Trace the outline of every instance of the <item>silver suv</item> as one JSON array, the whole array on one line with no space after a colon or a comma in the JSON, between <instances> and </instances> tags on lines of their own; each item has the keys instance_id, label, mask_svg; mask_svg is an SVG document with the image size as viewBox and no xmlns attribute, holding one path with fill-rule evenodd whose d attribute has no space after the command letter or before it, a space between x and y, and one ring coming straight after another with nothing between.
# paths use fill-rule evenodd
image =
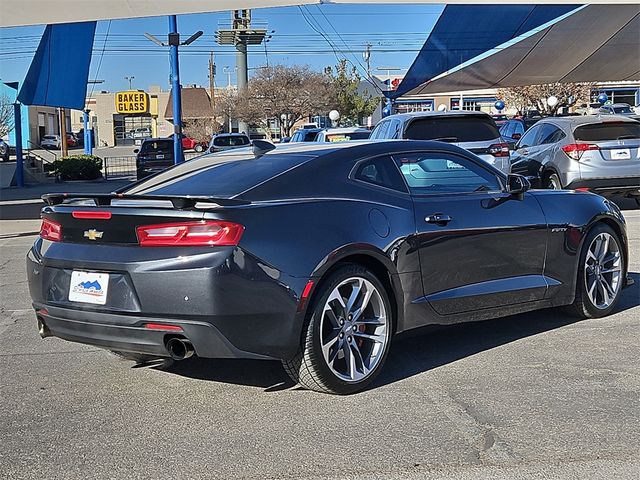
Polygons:
<instances>
[{"instance_id":1,"label":"silver suv","mask_svg":"<svg viewBox=\"0 0 640 480\"><path fill-rule=\"evenodd\" d=\"M509 145L503 140L493 119L490 115L481 112L471 111L450 111L448 112L421 112L391 115L380 121L370 135L369 139L392 139L435 140L455 144L477 155L483 160L506 174L510 173Z\"/></svg>"},{"instance_id":2,"label":"silver suv","mask_svg":"<svg viewBox=\"0 0 640 480\"><path fill-rule=\"evenodd\" d=\"M517 143L512 158L512 172L527 176L533 185L545 188L590 190L605 195L620 194L638 199L640 195L640 122L623 116L615 115L597 116L549 117L541 120L528 130Z\"/></svg>"}]
</instances>

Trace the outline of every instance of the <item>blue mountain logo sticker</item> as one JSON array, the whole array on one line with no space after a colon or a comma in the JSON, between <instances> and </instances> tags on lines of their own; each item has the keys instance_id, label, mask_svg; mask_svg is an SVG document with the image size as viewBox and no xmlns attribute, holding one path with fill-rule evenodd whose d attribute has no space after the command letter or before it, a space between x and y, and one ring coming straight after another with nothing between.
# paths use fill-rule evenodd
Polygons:
<instances>
[{"instance_id":1,"label":"blue mountain logo sticker","mask_svg":"<svg viewBox=\"0 0 640 480\"><path fill-rule=\"evenodd\" d=\"M98 297L99 297L105 294L100 283L96 280L92 281L84 281L75 286L73 289L74 292Z\"/></svg>"}]
</instances>

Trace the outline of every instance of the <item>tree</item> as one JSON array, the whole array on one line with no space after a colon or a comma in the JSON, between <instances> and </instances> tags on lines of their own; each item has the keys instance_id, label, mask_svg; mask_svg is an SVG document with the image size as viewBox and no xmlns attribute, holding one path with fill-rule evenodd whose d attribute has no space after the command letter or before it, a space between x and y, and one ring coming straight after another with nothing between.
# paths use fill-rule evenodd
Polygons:
<instances>
[{"instance_id":1,"label":"tree","mask_svg":"<svg viewBox=\"0 0 640 480\"><path fill-rule=\"evenodd\" d=\"M213 134L220 131L220 123L213 117L209 118L200 118L185 120L183 130L185 135L198 141L207 141L211 138Z\"/></svg>"},{"instance_id":2,"label":"tree","mask_svg":"<svg viewBox=\"0 0 640 480\"><path fill-rule=\"evenodd\" d=\"M14 108L13 104L5 94L0 97L0 138L3 138L11 132L14 128Z\"/></svg>"},{"instance_id":3,"label":"tree","mask_svg":"<svg viewBox=\"0 0 640 480\"><path fill-rule=\"evenodd\" d=\"M551 115L556 114L559 109L574 104L588 103L594 84L590 83L552 83L548 84L521 86L502 88L498 90L498 97L503 100L508 107L513 107L522 112L529 108L537 109L543 115ZM550 107L547 103L547 99L551 96L555 96L558 100L557 105ZM572 103L570 97L574 97Z\"/></svg>"},{"instance_id":4,"label":"tree","mask_svg":"<svg viewBox=\"0 0 640 480\"><path fill-rule=\"evenodd\" d=\"M342 59L336 66L336 74L333 75L331 67L327 67L327 72L331 75L334 89L335 101L335 109L341 114L341 123L347 126L359 125L363 120L374 112L381 99L370 94L367 88L361 89L361 78L355 67L348 68L346 60Z\"/></svg>"},{"instance_id":5,"label":"tree","mask_svg":"<svg viewBox=\"0 0 640 480\"><path fill-rule=\"evenodd\" d=\"M333 89L331 78L326 75L312 71L309 66L292 66L277 65L260 68L250 81L247 91L239 93L235 104L234 113L237 118L253 125L266 126L269 118L278 118L281 122L284 134L288 136L294 124L303 119L316 114L326 114L332 105Z\"/></svg>"}]
</instances>

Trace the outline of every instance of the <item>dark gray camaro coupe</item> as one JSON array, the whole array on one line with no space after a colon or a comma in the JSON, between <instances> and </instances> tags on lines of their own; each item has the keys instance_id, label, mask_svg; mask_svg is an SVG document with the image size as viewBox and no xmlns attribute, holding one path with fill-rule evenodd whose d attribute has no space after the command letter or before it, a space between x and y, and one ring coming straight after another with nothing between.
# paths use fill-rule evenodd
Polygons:
<instances>
[{"instance_id":1,"label":"dark gray camaro coupe","mask_svg":"<svg viewBox=\"0 0 640 480\"><path fill-rule=\"evenodd\" d=\"M41 233L27 257L29 286L41 334L99 346L130 357L171 357L178 360L190 356L281 360L292 379L313 390L345 394L361 390L380 372L395 334L426 325L480 320L561 305L574 315L587 318L608 315L615 307L626 281L628 251L624 219L616 205L599 196L584 192L531 190L525 177L503 174L464 149L438 142L384 141L320 145L300 144L278 147L259 141L250 148L199 157L131 185L117 193L97 195L46 194Z\"/></svg>"}]
</instances>

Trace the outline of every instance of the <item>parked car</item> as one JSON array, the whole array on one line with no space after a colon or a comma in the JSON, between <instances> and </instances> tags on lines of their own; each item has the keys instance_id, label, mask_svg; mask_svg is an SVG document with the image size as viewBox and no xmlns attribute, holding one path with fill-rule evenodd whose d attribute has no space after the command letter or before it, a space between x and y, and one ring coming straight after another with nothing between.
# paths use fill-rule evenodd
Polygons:
<instances>
[{"instance_id":1,"label":"parked car","mask_svg":"<svg viewBox=\"0 0 640 480\"><path fill-rule=\"evenodd\" d=\"M57 149L61 148L61 139L59 135L44 135L41 142L40 146L45 149Z\"/></svg>"},{"instance_id":2,"label":"parked car","mask_svg":"<svg viewBox=\"0 0 640 480\"><path fill-rule=\"evenodd\" d=\"M139 180L145 177L159 172L169 167L174 165L174 143L173 138L151 138L143 141L139 149L135 149L136 157L136 163L137 179Z\"/></svg>"},{"instance_id":3,"label":"parked car","mask_svg":"<svg viewBox=\"0 0 640 480\"><path fill-rule=\"evenodd\" d=\"M526 176L536 186L555 189L587 189L603 195L620 194L626 196L633 196L637 199L640 194L640 122L623 116L604 116L551 117L541 120L528 130L516 145L513 158L512 171Z\"/></svg>"},{"instance_id":4,"label":"parked car","mask_svg":"<svg viewBox=\"0 0 640 480\"><path fill-rule=\"evenodd\" d=\"M199 157L111 194L45 194L40 235L27 256L28 282L40 334L97 346L137 358L169 357L179 360L189 357L280 359L289 375L303 386L318 391L345 394L362 390L377 376L386 361L395 334L429 325L482 320L543 308L565 306L572 315L589 318L606 316L615 309L627 280L628 244L623 216L613 203L590 193L531 191L524 176L506 175L464 149L443 142L383 141L377 142L308 143L289 146L237 150Z\"/></svg>"},{"instance_id":5,"label":"parked car","mask_svg":"<svg viewBox=\"0 0 640 480\"><path fill-rule=\"evenodd\" d=\"M501 136L491 116L482 112L462 111L451 111L447 112L421 112L391 115L379 122L370 135L370 139L401 139L424 140L436 140L453 144L464 148L477 155L486 162L505 173L509 172L510 165L509 156L509 146Z\"/></svg>"},{"instance_id":6,"label":"parked car","mask_svg":"<svg viewBox=\"0 0 640 480\"><path fill-rule=\"evenodd\" d=\"M495 122L497 127L499 128L506 123L509 119L507 115L505 114L494 114L492 115L491 115Z\"/></svg>"},{"instance_id":7,"label":"parked car","mask_svg":"<svg viewBox=\"0 0 640 480\"><path fill-rule=\"evenodd\" d=\"M301 128L296 131L287 142L288 143L311 142L315 141L318 134L323 130L320 128Z\"/></svg>"},{"instance_id":8,"label":"parked car","mask_svg":"<svg viewBox=\"0 0 640 480\"><path fill-rule=\"evenodd\" d=\"M72 148L76 147L78 143L77 140L77 139L73 133L67 133L66 135L67 147Z\"/></svg>"},{"instance_id":9,"label":"parked car","mask_svg":"<svg viewBox=\"0 0 640 480\"><path fill-rule=\"evenodd\" d=\"M315 142L338 142L356 140L363 140L368 139L371 133L369 129L361 127L344 127L340 128L331 128L320 131L315 138Z\"/></svg>"},{"instance_id":10,"label":"parked car","mask_svg":"<svg viewBox=\"0 0 640 480\"><path fill-rule=\"evenodd\" d=\"M152 134L151 127L139 127L129 131L127 135L127 138L138 139L143 139L151 137Z\"/></svg>"},{"instance_id":11,"label":"parked car","mask_svg":"<svg viewBox=\"0 0 640 480\"><path fill-rule=\"evenodd\" d=\"M199 141L193 138L182 135L182 146L184 150L193 150L199 153L204 151L207 147L207 142Z\"/></svg>"},{"instance_id":12,"label":"parked car","mask_svg":"<svg viewBox=\"0 0 640 480\"><path fill-rule=\"evenodd\" d=\"M0 138L0 161L8 161L10 156L9 150L10 151L9 145L4 141L4 140Z\"/></svg>"},{"instance_id":13,"label":"parked car","mask_svg":"<svg viewBox=\"0 0 640 480\"><path fill-rule=\"evenodd\" d=\"M542 118L516 118L509 120L500 127L499 132L502 138L509 144L510 148L513 148L517 142L522 137L523 133Z\"/></svg>"},{"instance_id":14,"label":"parked car","mask_svg":"<svg viewBox=\"0 0 640 480\"><path fill-rule=\"evenodd\" d=\"M214 153L232 149L245 147L249 146L251 142L249 136L243 133L221 133L213 136L210 142L208 151L210 153Z\"/></svg>"},{"instance_id":15,"label":"parked car","mask_svg":"<svg viewBox=\"0 0 640 480\"><path fill-rule=\"evenodd\" d=\"M606 115L621 115L636 119L640 118L629 104L623 103L617 103L609 105L603 105L600 109L599 113Z\"/></svg>"}]
</instances>

